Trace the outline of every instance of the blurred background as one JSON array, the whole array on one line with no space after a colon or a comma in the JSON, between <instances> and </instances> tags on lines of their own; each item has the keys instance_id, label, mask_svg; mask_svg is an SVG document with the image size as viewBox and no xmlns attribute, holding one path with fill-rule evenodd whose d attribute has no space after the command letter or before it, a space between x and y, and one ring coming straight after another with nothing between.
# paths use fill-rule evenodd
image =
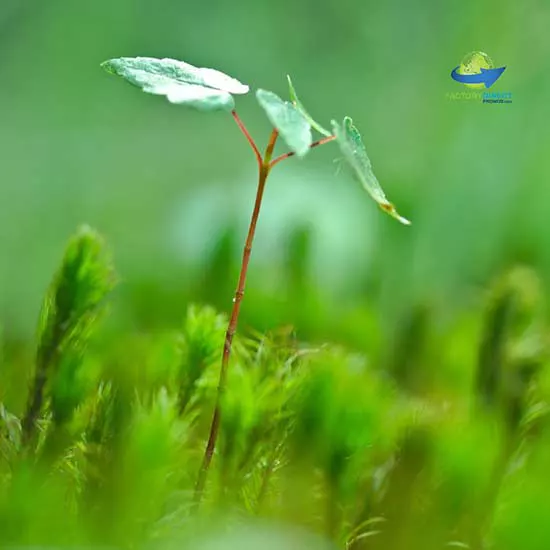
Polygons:
<instances>
[{"instance_id":1,"label":"blurred background","mask_svg":"<svg viewBox=\"0 0 550 550\"><path fill-rule=\"evenodd\" d=\"M99 68L102 60L124 56L173 57L200 67L214 67L251 86L252 94L237 97L237 110L262 149L272 130L253 93L260 87L287 98L287 73L311 115L325 127L349 114L362 133L374 170L388 197L413 224L407 228L383 213L346 171L334 142L278 165L268 179L223 406L219 441L206 492L204 517L272 517L355 549L442 549L443 543L480 550L486 538L501 550L548 550L550 426L549 313L542 300L550 288L550 131L550 4L547 0L373 1L366 0L197 2L177 0L96 0L92 2L0 0L0 539L15 544L107 543L135 548L140 540L161 540L201 524L190 505L216 395L220 352L257 185L255 157L228 113L199 113L144 93ZM490 91L512 93L513 104L486 104L453 96L468 89L450 78L451 71L473 50L485 51L505 72ZM108 262L94 261L95 233L81 231L67 256L44 309L42 332L35 333L42 302L70 237L85 223L106 237L119 278L97 340L90 326L108 277ZM238 548L290 547L278 532L251 530L230 544ZM294 548L322 547L313 538ZM215 542L195 548L227 548Z\"/></svg>"},{"instance_id":2,"label":"blurred background","mask_svg":"<svg viewBox=\"0 0 550 550\"><path fill-rule=\"evenodd\" d=\"M545 0L432 2L340 0L264 3L251 0L199 2L168 0L98 0L91 2L1 0L0 11L0 324L5 340L24 343L33 337L41 300L68 239L80 223L88 223L104 235L113 252L120 280L110 322L130 329L151 330L179 325L189 302L211 303L222 311L229 311L256 186L255 159L231 118L223 113L204 114L171 105L160 97L149 96L102 71L99 65L106 58L137 55L178 58L198 66L215 67L256 88L262 87L287 97L285 74L291 74L302 101L323 125L350 114L362 133L376 173L389 198L413 224L408 229L383 214L337 162L340 153L334 143L277 167L269 180L253 253L241 325L261 330L292 325L302 339L341 342L359 349L375 349L392 337L390 327L412 308L429 308L436 326L444 326L481 299L488 282L505 268L519 262L536 268L546 287L550 281L549 183L550 47L550 5ZM479 102L451 100L447 94L466 90L450 78L450 71L472 50L486 51L506 71L493 90L513 92L512 105L484 105ZM252 94L237 98L237 110L262 148L269 135L270 126Z\"/></svg>"}]
</instances>

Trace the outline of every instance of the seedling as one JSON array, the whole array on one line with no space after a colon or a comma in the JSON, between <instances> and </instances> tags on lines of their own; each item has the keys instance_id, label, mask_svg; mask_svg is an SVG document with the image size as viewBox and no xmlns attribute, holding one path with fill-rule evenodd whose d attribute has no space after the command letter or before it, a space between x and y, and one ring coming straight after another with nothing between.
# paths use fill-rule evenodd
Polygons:
<instances>
[{"instance_id":1,"label":"seedling","mask_svg":"<svg viewBox=\"0 0 550 550\"><path fill-rule=\"evenodd\" d=\"M374 173L359 132L349 116L341 122L331 121L332 134L312 118L298 98L290 77L288 77L290 101L285 101L272 92L261 89L256 90L256 98L273 126L265 152L261 153L259 148L236 111L234 95L247 94L250 87L217 70L206 68L198 68L182 61L144 57L110 59L102 64L104 69L123 78L148 93L165 96L171 103L195 108L202 111L225 111L231 114L255 154L258 166L258 184L255 202L244 250L240 273L224 344L217 396L209 436L195 490L195 502L200 502L219 433L221 397L225 387L233 337L236 331L252 246L266 181L274 166L293 156L303 157L314 148L336 140L342 155L356 177L380 208L403 224L411 224L408 220L400 216L392 203L388 201ZM274 158L274 150L279 134L289 148L288 152ZM323 137L314 141L312 136L312 129Z\"/></svg>"}]
</instances>

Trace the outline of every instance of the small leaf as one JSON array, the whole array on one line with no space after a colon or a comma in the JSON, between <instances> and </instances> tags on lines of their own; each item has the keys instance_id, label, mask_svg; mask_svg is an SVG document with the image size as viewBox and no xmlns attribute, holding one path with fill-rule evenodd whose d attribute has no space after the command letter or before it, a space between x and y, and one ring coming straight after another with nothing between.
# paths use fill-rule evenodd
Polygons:
<instances>
[{"instance_id":1,"label":"small leaf","mask_svg":"<svg viewBox=\"0 0 550 550\"><path fill-rule=\"evenodd\" d=\"M166 96L171 103L178 104L184 104L204 111L217 110L232 110L234 106L234 101L231 94L244 94L248 92L249 88L235 79L217 70L206 68L198 68L184 62L172 59L160 59L144 57L119 58L106 61L101 65L106 71L119 76L148 93Z\"/></svg>"},{"instance_id":2,"label":"small leaf","mask_svg":"<svg viewBox=\"0 0 550 550\"><path fill-rule=\"evenodd\" d=\"M371 162L368 156L359 132L354 125L350 117L345 117L341 126L337 121L332 121L333 130L341 150L347 163L352 167L354 174L360 181L371 196L385 212L405 225L410 225L411 222L398 214L393 204L389 202L376 177L373 172Z\"/></svg>"},{"instance_id":3,"label":"small leaf","mask_svg":"<svg viewBox=\"0 0 550 550\"><path fill-rule=\"evenodd\" d=\"M266 113L268 118L273 125L279 132L289 147L297 156L302 157L309 151L312 140L311 129L310 124L298 110L290 103L284 101L272 92L260 89L256 94L258 101Z\"/></svg>"},{"instance_id":4,"label":"small leaf","mask_svg":"<svg viewBox=\"0 0 550 550\"><path fill-rule=\"evenodd\" d=\"M287 78L289 86L290 97L292 102L296 108L304 117L315 130L321 134L327 136L327 137L331 135L329 131L325 129L311 117L297 96L294 86L289 75L287 75Z\"/></svg>"}]
</instances>

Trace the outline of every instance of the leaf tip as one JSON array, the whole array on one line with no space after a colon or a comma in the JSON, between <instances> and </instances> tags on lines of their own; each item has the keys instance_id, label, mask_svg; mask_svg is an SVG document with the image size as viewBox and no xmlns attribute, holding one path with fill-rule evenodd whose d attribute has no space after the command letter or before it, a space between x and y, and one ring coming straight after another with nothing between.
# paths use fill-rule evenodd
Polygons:
<instances>
[{"instance_id":1,"label":"leaf tip","mask_svg":"<svg viewBox=\"0 0 550 550\"><path fill-rule=\"evenodd\" d=\"M100 67L102 68L109 73L114 74L115 72L112 63L113 60L111 59L107 60L106 60L100 63Z\"/></svg>"},{"instance_id":2,"label":"leaf tip","mask_svg":"<svg viewBox=\"0 0 550 550\"><path fill-rule=\"evenodd\" d=\"M413 225L412 224L412 222L406 218L405 218L401 216L396 212L394 216L398 221L404 225L409 226Z\"/></svg>"},{"instance_id":3,"label":"leaf tip","mask_svg":"<svg viewBox=\"0 0 550 550\"><path fill-rule=\"evenodd\" d=\"M289 94L292 102L296 105L297 101L297 96L291 78L289 74L287 74L287 80L289 88Z\"/></svg>"},{"instance_id":4,"label":"leaf tip","mask_svg":"<svg viewBox=\"0 0 550 550\"><path fill-rule=\"evenodd\" d=\"M408 226L412 225L412 222L406 218L400 215L393 204L388 202L380 203L379 204L382 210L387 213L392 217L404 225Z\"/></svg>"}]
</instances>

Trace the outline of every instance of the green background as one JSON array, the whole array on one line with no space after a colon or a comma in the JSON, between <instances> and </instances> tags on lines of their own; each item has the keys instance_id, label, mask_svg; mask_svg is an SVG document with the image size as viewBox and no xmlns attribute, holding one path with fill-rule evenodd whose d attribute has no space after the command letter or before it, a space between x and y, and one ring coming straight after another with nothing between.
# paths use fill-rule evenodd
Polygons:
<instances>
[{"instance_id":1,"label":"green background","mask_svg":"<svg viewBox=\"0 0 550 550\"><path fill-rule=\"evenodd\" d=\"M439 549L453 537L477 550L490 540L500 550L547 550L550 381L547 311L543 299L550 282L549 182L550 4L545 0L378 2L355 0L256 2L0 0L0 538L13 544L66 544L78 541L135 548L141 542L182 536L221 520L213 545L191 548L283 548L286 529L292 525L340 543L377 529L378 515L389 519L380 536L360 542L353 549ZM220 435L201 514L188 513L215 400L226 319L231 306L257 181L255 158L228 113L199 113L143 93L99 68L107 58L138 55L182 59L197 66L217 68L252 86L287 96L287 72L312 116L325 126L350 114L361 131L376 174L388 197L413 225L407 228L384 214L346 171L334 142L276 167L268 181L222 407ZM42 333L35 335L41 304L70 237L83 222L99 230L112 250L119 279L97 337L77 315L102 294L102 263L75 270L69 254L45 304ZM512 93L513 104L497 105L451 98L468 89L449 78L452 70L469 51L484 50L505 72L490 91ZM236 97L238 112L262 148L272 128L252 94ZM47 380L35 417L27 415L39 381ZM251 517L275 518L286 526L270 533ZM21 442L20 421L29 418L34 440ZM72 244L90 256L98 241L86 231L92 245ZM253 530L241 535L226 525L249 524ZM210 304L216 309L188 308L189 303ZM309 538L300 547L322 547Z\"/></svg>"},{"instance_id":2,"label":"green background","mask_svg":"<svg viewBox=\"0 0 550 550\"><path fill-rule=\"evenodd\" d=\"M254 158L230 117L222 113L204 114L170 105L162 98L146 95L102 71L98 64L109 57L143 55L183 59L198 66L215 67L251 85L286 95L285 74L291 73L302 101L322 124L350 114L361 131L379 181L402 214L414 221L410 229L381 214L363 191L336 162L340 153L334 144L279 166L269 181L251 265L242 321L259 329L291 324L306 338L341 340L361 347L368 337L367 319L374 316L388 326L403 309L415 304L428 305L439 320L479 299L485 284L506 266L519 262L533 265L548 282L550 273L548 118L549 108L550 5L544 1L376 2L356 1L200 2L105 0L90 2L3 0L0 9L0 173L0 318L5 335L18 339L32 336L42 296L69 235L84 221L99 230L111 245L120 277L114 319L142 327L179 324L188 301L210 302L225 312L229 309L256 183ZM485 50L498 66L508 67L491 91L512 91L512 105L484 105L478 102L450 100L445 94L467 90L449 77L467 51ZM262 146L270 133L268 123L252 95L237 98L237 110Z\"/></svg>"}]
</instances>

